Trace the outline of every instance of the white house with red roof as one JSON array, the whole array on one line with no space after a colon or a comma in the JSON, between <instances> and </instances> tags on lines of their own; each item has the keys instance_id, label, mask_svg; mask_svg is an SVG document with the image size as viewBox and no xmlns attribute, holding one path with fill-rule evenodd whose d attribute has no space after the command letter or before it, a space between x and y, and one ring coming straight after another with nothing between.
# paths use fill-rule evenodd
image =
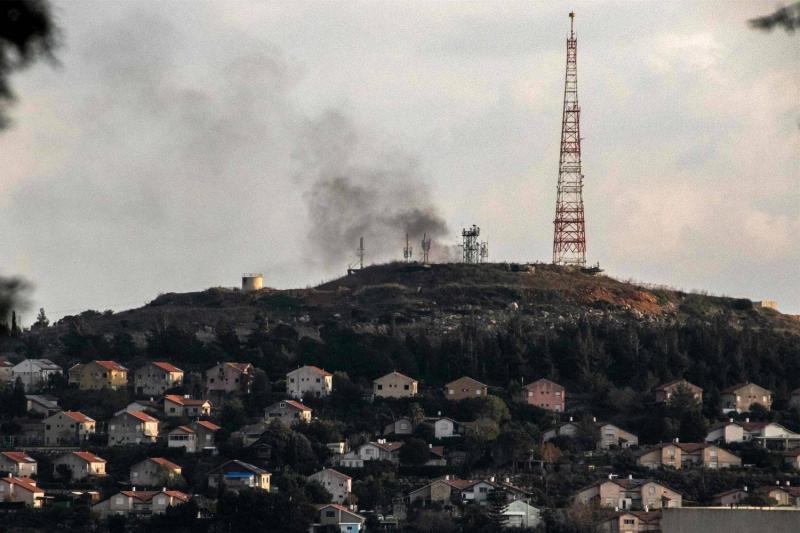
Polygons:
<instances>
[{"instance_id":1,"label":"white house with red roof","mask_svg":"<svg viewBox=\"0 0 800 533\"><path fill-rule=\"evenodd\" d=\"M91 476L106 476L106 460L103 459L88 451L75 451L63 455L57 458L53 463L53 467L56 474L59 474L59 466L62 466L70 471L72 480L81 480Z\"/></svg>"},{"instance_id":2,"label":"white house with red roof","mask_svg":"<svg viewBox=\"0 0 800 533\"><path fill-rule=\"evenodd\" d=\"M134 393L138 396L161 396L168 390L179 386L183 383L184 371L167 362L155 361L157 362L150 362L134 371Z\"/></svg>"},{"instance_id":3,"label":"white house with red roof","mask_svg":"<svg viewBox=\"0 0 800 533\"><path fill-rule=\"evenodd\" d=\"M352 478L331 468L327 468L308 476L307 480L317 481L332 495L331 502L336 503L344 503L352 491Z\"/></svg>"},{"instance_id":4,"label":"white house with red roof","mask_svg":"<svg viewBox=\"0 0 800 533\"><path fill-rule=\"evenodd\" d=\"M190 427L185 425L174 428L168 433L167 438L168 448L174 448L181 447L185 448L187 453L197 453L197 433Z\"/></svg>"},{"instance_id":5,"label":"white house with red roof","mask_svg":"<svg viewBox=\"0 0 800 533\"><path fill-rule=\"evenodd\" d=\"M4 473L20 477L29 477L37 475L37 461L26 453L21 451L5 451L0 453L0 473Z\"/></svg>"},{"instance_id":6,"label":"white house with red roof","mask_svg":"<svg viewBox=\"0 0 800 533\"><path fill-rule=\"evenodd\" d=\"M161 457L150 457L131 466L129 473L130 482L132 486L149 486L154 487L173 486L181 479L182 468L173 462Z\"/></svg>"},{"instance_id":7,"label":"white house with red roof","mask_svg":"<svg viewBox=\"0 0 800 533\"><path fill-rule=\"evenodd\" d=\"M36 481L28 477L22 477L8 476L10 477L0 478L0 501L19 502L23 502L27 505L36 508L41 507L46 493L36 485Z\"/></svg>"},{"instance_id":8,"label":"white house with red roof","mask_svg":"<svg viewBox=\"0 0 800 533\"><path fill-rule=\"evenodd\" d=\"M332 379L333 375L325 370L315 366L307 365L287 373L286 384L287 394L296 399L301 399L307 394L313 397L326 397L332 392L333 388Z\"/></svg>"},{"instance_id":9,"label":"white house with red roof","mask_svg":"<svg viewBox=\"0 0 800 533\"><path fill-rule=\"evenodd\" d=\"M72 446L79 445L87 440L96 430L96 421L80 412L76 411L62 411L44 419L42 423L44 427L44 437L46 446Z\"/></svg>"},{"instance_id":10,"label":"white house with red roof","mask_svg":"<svg viewBox=\"0 0 800 533\"><path fill-rule=\"evenodd\" d=\"M106 499L92 506L92 512L104 518L114 515L128 515L147 516L165 513L167 508L183 504L189 501L190 495L177 490L143 491L134 489L129 491L121 491Z\"/></svg>"},{"instance_id":11,"label":"white house with red roof","mask_svg":"<svg viewBox=\"0 0 800 533\"><path fill-rule=\"evenodd\" d=\"M297 423L311 422L312 409L308 407L296 400L283 400L270 406L265 409L265 421L277 419L286 425L291 426Z\"/></svg>"},{"instance_id":12,"label":"white house with red roof","mask_svg":"<svg viewBox=\"0 0 800 533\"><path fill-rule=\"evenodd\" d=\"M334 463L342 467L349 468L363 468L365 461L378 460L383 460L399 464L399 451L403 444L402 442L388 442L384 439L379 439L374 442L368 442L349 452L333 458Z\"/></svg>"},{"instance_id":13,"label":"white house with red roof","mask_svg":"<svg viewBox=\"0 0 800 533\"><path fill-rule=\"evenodd\" d=\"M214 394L221 395L233 393L238 393L247 394L250 390L250 385L254 372L254 367L249 363L227 362L222 362L206 370L206 390L207 394Z\"/></svg>"},{"instance_id":14,"label":"white house with red roof","mask_svg":"<svg viewBox=\"0 0 800 533\"><path fill-rule=\"evenodd\" d=\"M357 533L362 531L366 519L362 516L342 505L335 503L317 505L317 515L316 520L311 526L310 531L330 531L332 527L336 528L343 533Z\"/></svg>"},{"instance_id":15,"label":"white house with red roof","mask_svg":"<svg viewBox=\"0 0 800 533\"><path fill-rule=\"evenodd\" d=\"M199 420L191 423L190 427L194 430L196 437L196 451L214 450L216 446L216 436L221 427L214 423L206 420Z\"/></svg>"},{"instance_id":16,"label":"white house with red roof","mask_svg":"<svg viewBox=\"0 0 800 533\"><path fill-rule=\"evenodd\" d=\"M212 404L209 400L194 399L187 395L177 395L171 394L164 396L164 414L169 417L193 417L208 416L211 414Z\"/></svg>"},{"instance_id":17,"label":"white house with red roof","mask_svg":"<svg viewBox=\"0 0 800 533\"><path fill-rule=\"evenodd\" d=\"M112 418L108 423L108 445L113 446L147 444L151 444L156 442L158 436L159 420L142 411L133 412L123 411Z\"/></svg>"}]
</instances>

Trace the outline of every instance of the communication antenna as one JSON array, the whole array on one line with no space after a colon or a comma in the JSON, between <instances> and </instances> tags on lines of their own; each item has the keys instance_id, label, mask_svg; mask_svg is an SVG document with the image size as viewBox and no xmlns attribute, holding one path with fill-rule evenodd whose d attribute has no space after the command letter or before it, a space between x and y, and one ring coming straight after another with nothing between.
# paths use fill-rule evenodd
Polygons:
<instances>
[{"instance_id":1,"label":"communication antenna","mask_svg":"<svg viewBox=\"0 0 800 533\"><path fill-rule=\"evenodd\" d=\"M362 270L364 267L364 261L365 253L364 242L364 238L365 237L361 236L359 242L359 246L357 250L358 264L358 268L354 267L353 265L349 265L347 269L348 276L359 270Z\"/></svg>"},{"instance_id":2,"label":"communication antenna","mask_svg":"<svg viewBox=\"0 0 800 533\"><path fill-rule=\"evenodd\" d=\"M403 250L403 255L405 262L410 262L412 258L413 252L409 239L409 236L407 232L406 234L406 242L405 246Z\"/></svg>"},{"instance_id":3,"label":"communication antenna","mask_svg":"<svg viewBox=\"0 0 800 533\"><path fill-rule=\"evenodd\" d=\"M423 264L429 264L429 255L431 247L431 239L425 232L421 242L422 256L422 260Z\"/></svg>"},{"instance_id":4,"label":"communication antenna","mask_svg":"<svg viewBox=\"0 0 800 533\"><path fill-rule=\"evenodd\" d=\"M477 264L480 260L480 245L478 241L478 237L480 234L480 228L473 224L470 228L466 228L462 230L462 243L460 246L462 249L462 261L467 264Z\"/></svg>"}]
</instances>

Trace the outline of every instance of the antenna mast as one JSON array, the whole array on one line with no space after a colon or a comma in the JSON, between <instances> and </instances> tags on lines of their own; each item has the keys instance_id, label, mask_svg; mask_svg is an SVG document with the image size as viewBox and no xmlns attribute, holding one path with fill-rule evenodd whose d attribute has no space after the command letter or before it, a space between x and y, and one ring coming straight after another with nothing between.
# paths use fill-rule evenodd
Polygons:
<instances>
[{"instance_id":1,"label":"antenna mast","mask_svg":"<svg viewBox=\"0 0 800 533\"><path fill-rule=\"evenodd\" d=\"M406 233L406 242L405 246L403 250L403 256L406 263L410 262L412 258L413 250L410 244L409 237L408 233Z\"/></svg>"},{"instance_id":2,"label":"antenna mast","mask_svg":"<svg viewBox=\"0 0 800 533\"><path fill-rule=\"evenodd\" d=\"M358 251L359 264L359 268L362 269L364 268L364 255L365 251L364 246L364 239L361 235Z\"/></svg>"},{"instance_id":3,"label":"antenna mast","mask_svg":"<svg viewBox=\"0 0 800 533\"><path fill-rule=\"evenodd\" d=\"M567 40L567 54L559 169L556 212L554 226L553 264L584 267L586 263L586 249L584 208L582 196L583 180L581 165L580 109L578 103L577 80L577 41L574 30L574 22L575 12L570 12L570 34Z\"/></svg>"},{"instance_id":4,"label":"antenna mast","mask_svg":"<svg viewBox=\"0 0 800 533\"><path fill-rule=\"evenodd\" d=\"M421 241L422 257L422 264L429 264L429 255L431 247L431 239L425 232Z\"/></svg>"}]
</instances>

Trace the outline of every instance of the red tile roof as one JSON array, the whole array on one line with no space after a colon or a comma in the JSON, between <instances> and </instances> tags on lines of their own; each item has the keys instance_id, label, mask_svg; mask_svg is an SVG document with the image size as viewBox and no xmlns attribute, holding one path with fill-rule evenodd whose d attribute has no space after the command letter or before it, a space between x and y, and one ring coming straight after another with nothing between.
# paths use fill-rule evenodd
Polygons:
<instances>
[{"instance_id":1,"label":"red tile roof","mask_svg":"<svg viewBox=\"0 0 800 533\"><path fill-rule=\"evenodd\" d=\"M95 363L108 370L127 371L127 368L114 361L108 360L96 360Z\"/></svg>"},{"instance_id":2,"label":"red tile roof","mask_svg":"<svg viewBox=\"0 0 800 533\"><path fill-rule=\"evenodd\" d=\"M720 392L724 394L728 394L733 393L749 385L752 385L759 388L771 393L769 390L764 387L758 385L751 382L742 382L722 390Z\"/></svg>"},{"instance_id":3,"label":"red tile roof","mask_svg":"<svg viewBox=\"0 0 800 533\"><path fill-rule=\"evenodd\" d=\"M232 367L237 369L238 370L243 373L248 371L253 366L249 363L227 362L225 364Z\"/></svg>"},{"instance_id":4,"label":"red tile roof","mask_svg":"<svg viewBox=\"0 0 800 533\"><path fill-rule=\"evenodd\" d=\"M383 443L375 442L368 443L371 444L384 450L384 451L391 452L395 451L402 447L403 442L387 442Z\"/></svg>"},{"instance_id":5,"label":"red tile roof","mask_svg":"<svg viewBox=\"0 0 800 533\"><path fill-rule=\"evenodd\" d=\"M90 452L86 451L73 451L72 454L87 462L93 463L96 462L102 463L106 463L106 461Z\"/></svg>"},{"instance_id":6,"label":"red tile roof","mask_svg":"<svg viewBox=\"0 0 800 533\"><path fill-rule=\"evenodd\" d=\"M75 411L63 411L63 414L67 416L80 423L88 423L95 422L95 420L79 412Z\"/></svg>"},{"instance_id":7,"label":"red tile roof","mask_svg":"<svg viewBox=\"0 0 800 533\"><path fill-rule=\"evenodd\" d=\"M123 413L138 419L144 422L158 422L158 419L151 416L142 411L136 411L134 412L127 412Z\"/></svg>"},{"instance_id":8,"label":"red tile roof","mask_svg":"<svg viewBox=\"0 0 800 533\"><path fill-rule=\"evenodd\" d=\"M184 406L201 406L206 403L207 400L187 398L183 397L185 396L171 394L165 396L165 400L168 400L174 403Z\"/></svg>"},{"instance_id":9,"label":"red tile roof","mask_svg":"<svg viewBox=\"0 0 800 533\"><path fill-rule=\"evenodd\" d=\"M336 470L331 468L326 468L317 473L322 473L327 472L340 478L345 479L352 479L351 477Z\"/></svg>"},{"instance_id":10,"label":"red tile roof","mask_svg":"<svg viewBox=\"0 0 800 533\"><path fill-rule=\"evenodd\" d=\"M687 387L691 388L693 387L702 391L704 390L698 386L691 383L684 379L674 380L657 386L654 390L663 390L669 387L682 383L686 385Z\"/></svg>"},{"instance_id":11,"label":"red tile roof","mask_svg":"<svg viewBox=\"0 0 800 533\"><path fill-rule=\"evenodd\" d=\"M182 431L186 433L189 433L194 434L195 432L193 429L187 426L179 426L171 431L171 432Z\"/></svg>"},{"instance_id":12,"label":"red tile roof","mask_svg":"<svg viewBox=\"0 0 800 533\"><path fill-rule=\"evenodd\" d=\"M157 367L167 372L183 372L182 370L167 362L152 362L152 365Z\"/></svg>"},{"instance_id":13,"label":"red tile roof","mask_svg":"<svg viewBox=\"0 0 800 533\"><path fill-rule=\"evenodd\" d=\"M11 460L16 463L23 463L34 464L38 462L23 452L11 451L6 452L2 452L2 455L6 456Z\"/></svg>"},{"instance_id":14,"label":"red tile roof","mask_svg":"<svg viewBox=\"0 0 800 533\"><path fill-rule=\"evenodd\" d=\"M549 383L555 387L552 387L556 390L564 390L563 386L551 380L544 378L540 378L524 386L523 389L528 389L533 387L540 383Z\"/></svg>"},{"instance_id":15,"label":"red tile roof","mask_svg":"<svg viewBox=\"0 0 800 533\"><path fill-rule=\"evenodd\" d=\"M311 411L311 409L300 402L295 400L284 400L284 403L288 404L297 409L305 411Z\"/></svg>"},{"instance_id":16,"label":"red tile roof","mask_svg":"<svg viewBox=\"0 0 800 533\"><path fill-rule=\"evenodd\" d=\"M317 506L317 510L320 511L327 508L332 508L348 513L361 519L365 521L365 518L357 513L353 511L342 505L334 503L330 503L328 504L322 504Z\"/></svg>"},{"instance_id":17,"label":"red tile roof","mask_svg":"<svg viewBox=\"0 0 800 533\"><path fill-rule=\"evenodd\" d=\"M209 421L200 420L196 422L196 424L212 431L217 431L221 429L221 427Z\"/></svg>"},{"instance_id":18,"label":"red tile roof","mask_svg":"<svg viewBox=\"0 0 800 533\"><path fill-rule=\"evenodd\" d=\"M449 388L456 385L461 386L486 387L486 385L470 377L466 376L461 377L444 385Z\"/></svg>"},{"instance_id":19,"label":"red tile roof","mask_svg":"<svg viewBox=\"0 0 800 533\"><path fill-rule=\"evenodd\" d=\"M149 458L148 460L162 466L174 471L180 471L182 467L164 458L160 457L155 457L153 458Z\"/></svg>"},{"instance_id":20,"label":"red tile roof","mask_svg":"<svg viewBox=\"0 0 800 533\"><path fill-rule=\"evenodd\" d=\"M417 380L399 372L395 371L385 375L375 379L374 382L391 376L397 376L406 380L413 381L417 381Z\"/></svg>"},{"instance_id":21,"label":"red tile roof","mask_svg":"<svg viewBox=\"0 0 800 533\"><path fill-rule=\"evenodd\" d=\"M329 372L316 366L312 365L306 365L302 368L307 368L311 370L324 376L331 376L333 375Z\"/></svg>"},{"instance_id":22,"label":"red tile roof","mask_svg":"<svg viewBox=\"0 0 800 533\"><path fill-rule=\"evenodd\" d=\"M7 483L14 485L32 493L44 493L44 491L30 482L34 481L29 478L21 478L12 476L1 479Z\"/></svg>"}]
</instances>

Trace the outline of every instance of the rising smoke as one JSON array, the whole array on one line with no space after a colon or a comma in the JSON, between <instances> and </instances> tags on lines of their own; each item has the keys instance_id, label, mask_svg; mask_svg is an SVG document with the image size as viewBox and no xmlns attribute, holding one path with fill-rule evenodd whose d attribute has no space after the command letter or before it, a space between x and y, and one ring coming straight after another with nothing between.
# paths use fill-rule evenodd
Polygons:
<instances>
[{"instance_id":1,"label":"rising smoke","mask_svg":"<svg viewBox=\"0 0 800 533\"><path fill-rule=\"evenodd\" d=\"M392 153L364 142L351 121L340 112L331 111L308 123L306 133L301 137L302 143L295 155L301 167L299 177L312 183L306 197L311 224L308 239L316 256L328 263L341 264L354 258L354 251L361 236L365 238L369 262L376 262L398 257L407 233L414 249L419 250L419 243L424 233L436 241L447 234L447 225L434 204L428 187L416 161L403 154ZM443 248L438 241L434 242L434 252Z\"/></svg>"}]
</instances>

